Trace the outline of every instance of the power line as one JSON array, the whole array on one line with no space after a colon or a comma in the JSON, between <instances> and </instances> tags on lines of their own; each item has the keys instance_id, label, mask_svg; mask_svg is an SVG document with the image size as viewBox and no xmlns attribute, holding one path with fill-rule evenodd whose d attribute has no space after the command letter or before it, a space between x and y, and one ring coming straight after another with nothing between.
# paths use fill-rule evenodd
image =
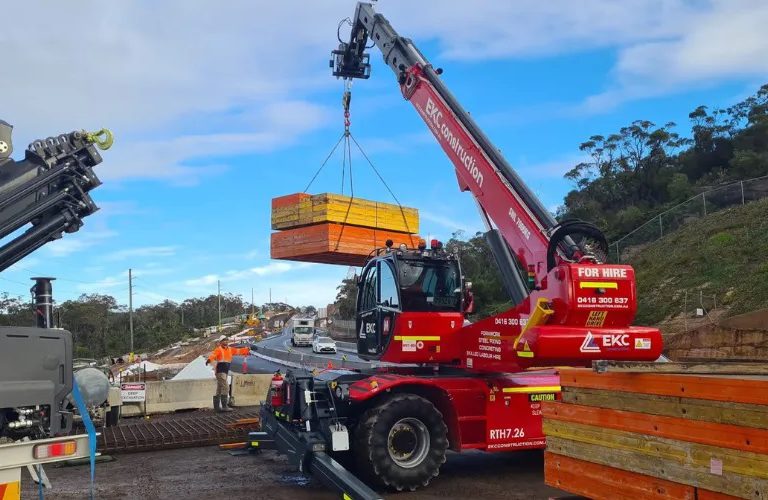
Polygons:
<instances>
[{"instance_id":1,"label":"power line","mask_svg":"<svg viewBox=\"0 0 768 500\"><path fill-rule=\"evenodd\" d=\"M76 283L89 285L93 285L97 286L102 284L99 282L88 282L80 280L73 279L65 277L56 276L56 279L59 281L71 282ZM18 266L17 268L28 272L34 275L39 275L42 274L38 272L25 267Z\"/></svg>"}]
</instances>

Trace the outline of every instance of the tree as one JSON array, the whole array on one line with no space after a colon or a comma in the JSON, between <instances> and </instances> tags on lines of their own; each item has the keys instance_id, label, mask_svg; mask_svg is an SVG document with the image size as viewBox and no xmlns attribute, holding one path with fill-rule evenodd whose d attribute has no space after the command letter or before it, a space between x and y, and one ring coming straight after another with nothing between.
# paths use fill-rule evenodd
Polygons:
<instances>
[{"instance_id":1,"label":"tree","mask_svg":"<svg viewBox=\"0 0 768 500\"><path fill-rule=\"evenodd\" d=\"M334 303L340 319L350 320L355 318L356 312L357 288L357 277L345 278L337 288L337 295Z\"/></svg>"},{"instance_id":2,"label":"tree","mask_svg":"<svg viewBox=\"0 0 768 500\"><path fill-rule=\"evenodd\" d=\"M618 238L650 218L695 194L723 182L768 175L768 83L753 95L728 108L711 110L705 106L699 106L690 113L691 137L681 137L675 130L677 124L670 122L660 127L648 120L636 120L612 134L591 136L578 147L588 158L567 171L564 177L574 183L574 189L566 195L563 206L558 209L558 219L575 217L588 220L603 228L610 240Z\"/></svg>"}]
</instances>

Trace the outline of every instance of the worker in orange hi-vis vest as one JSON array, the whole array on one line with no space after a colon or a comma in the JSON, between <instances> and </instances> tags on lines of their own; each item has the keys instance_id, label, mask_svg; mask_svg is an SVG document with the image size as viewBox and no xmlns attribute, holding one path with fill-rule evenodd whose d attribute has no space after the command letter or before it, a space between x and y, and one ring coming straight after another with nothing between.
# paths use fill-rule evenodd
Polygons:
<instances>
[{"instance_id":1,"label":"worker in orange hi-vis vest","mask_svg":"<svg viewBox=\"0 0 768 500\"><path fill-rule=\"evenodd\" d=\"M225 337L220 340L218 345L207 359L206 364L215 363L215 372L217 383L216 393L213 398L214 409L218 412L224 412L231 411L228 405L229 401L229 394L227 381L233 355L250 355L250 347L237 348L231 347L227 344L227 338Z\"/></svg>"}]
</instances>

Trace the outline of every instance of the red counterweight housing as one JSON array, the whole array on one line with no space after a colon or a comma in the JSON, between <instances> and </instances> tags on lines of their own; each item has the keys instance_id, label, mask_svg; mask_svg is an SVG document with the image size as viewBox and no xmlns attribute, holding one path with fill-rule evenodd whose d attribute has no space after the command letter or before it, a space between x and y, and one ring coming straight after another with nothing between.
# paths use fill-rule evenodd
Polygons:
<instances>
[{"instance_id":1,"label":"red counterweight housing","mask_svg":"<svg viewBox=\"0 0 768 500\"><path fill-rule=\"evenodd\" d=\"M547 276L546 289L531 295L531 313L514 345L518 353L536 353L522 355L529 361L521 363L525 366L540 366L549 364L572 363L582 360L587 364L593 360L604 359L654 361L661 355L663 345L660 331L656 328L631 326L637 307L635 277L633 267L622 265L562 264L551 271Z\"/></svg>"},{"instance_id":2,"label":"red counterweight housing","mask_svg":"<svg viewBox=\"0 0 768 500\"><path fill-rule=\"evenodd\" d=\"M562 264L553 269L547 276L546 289L540 293L550 299L551 308L554 312L546 323L550 324L570 325L599 328L606 327L622 328L631 325L637 309L635 277L633 267L624 265ZM532 302L535 304L538 294L534 293Z\"/></svg>"}]
</instances>

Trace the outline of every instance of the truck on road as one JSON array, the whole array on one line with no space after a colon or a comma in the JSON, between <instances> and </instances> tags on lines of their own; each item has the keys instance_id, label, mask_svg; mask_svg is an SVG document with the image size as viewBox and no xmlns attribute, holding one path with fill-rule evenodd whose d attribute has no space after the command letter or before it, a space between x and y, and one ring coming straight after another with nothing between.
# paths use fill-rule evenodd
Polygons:
<instances>
[{"instance_id":1,"label":"truck on road","mask_svg":"<svg viewBox=\"0 0 768 500\"><path fill-rule=\"evenodd\" d=\"M315 331L315 320L310 318L292 318L291 337L291 342L294 347L303 346L311 346L312 344Z\"/></svg>"}]
</instances>

